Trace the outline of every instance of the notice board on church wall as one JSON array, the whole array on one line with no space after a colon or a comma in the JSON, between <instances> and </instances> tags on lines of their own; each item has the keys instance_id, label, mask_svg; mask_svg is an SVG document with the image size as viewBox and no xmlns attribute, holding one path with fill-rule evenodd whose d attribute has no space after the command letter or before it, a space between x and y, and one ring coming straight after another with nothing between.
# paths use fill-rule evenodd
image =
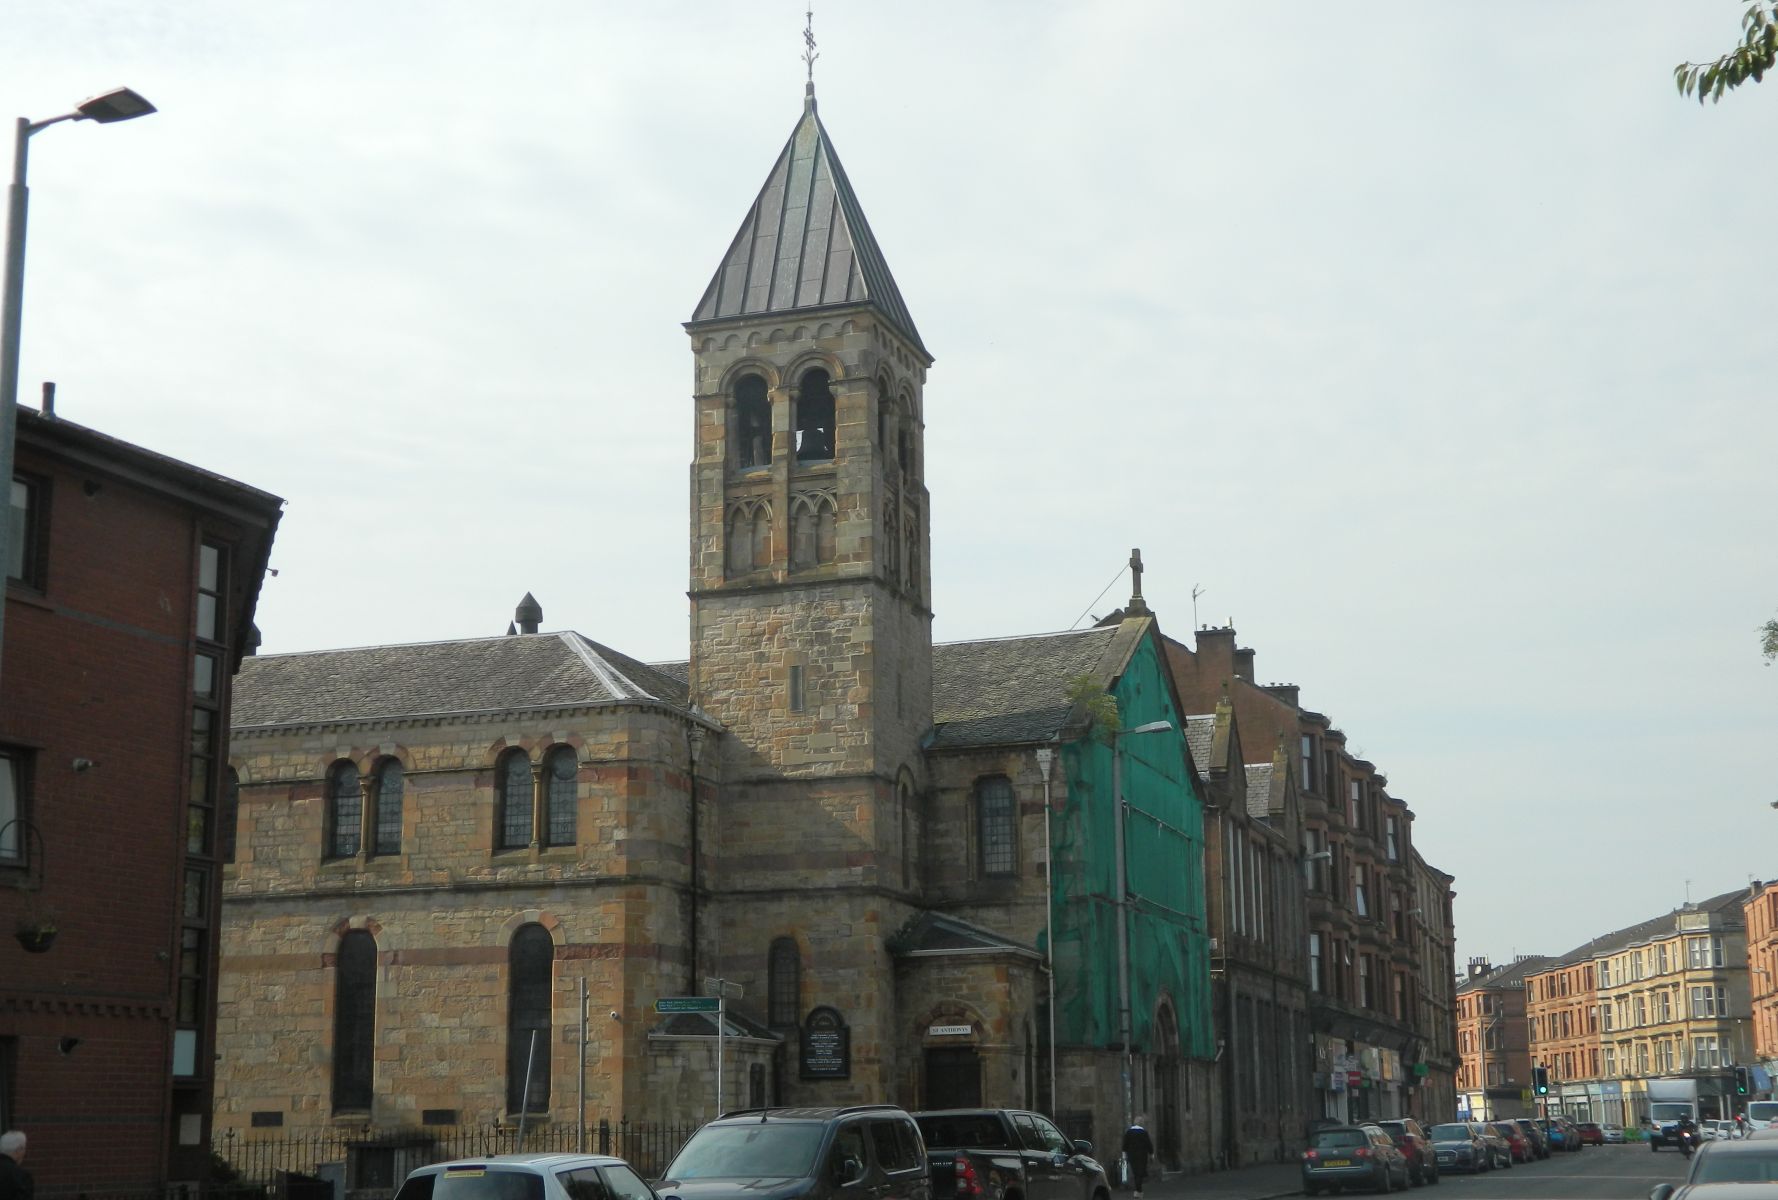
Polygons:
<instances>
[{"instance_id":1,"label":"notice board on church wall","mask_svg":"<svg viewBox=\"0 0 1778 1200\"><path fill-rule=\"evenodd\" d=\"M831 1007L817 1007L810 1012L800 1031L799 1073L802 1080L849 1079L850 1073L849 1029L840 1013Z\"/></svg>"}]
</instances>

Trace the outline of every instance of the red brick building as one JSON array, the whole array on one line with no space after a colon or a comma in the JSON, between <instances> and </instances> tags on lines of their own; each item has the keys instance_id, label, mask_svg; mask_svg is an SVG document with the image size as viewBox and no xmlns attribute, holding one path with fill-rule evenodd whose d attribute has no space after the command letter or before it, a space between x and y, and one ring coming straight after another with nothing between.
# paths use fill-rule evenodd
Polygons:
<instances>
[{"instance_id":1,"label":"red brick building","mask_svg":"<svg viewBox=\"0 0 1778 1200\"><path fill-rule=\"evenodd\" d=\"M1272 763L1281 754L1296 782L1299 853L1293 858L1306 908L1306 965L1312 1056L1304 1083L1306 1112L1343 1121L1413 1116L1428 1122L1448 1119L1455 1106L1455 1036L1453 1006L1447 987L1454 974L1451 877L1426 864L1414 847L1412 809L1387 790L1387 779L1372 763L1347 750L1345 736L1325 715L1302 708L1296 685L1255 683L1255 651L1238 645L1233 627L1204 627L1194 632L1194 647L1168 639L1169 666L1187 711L1209 712L1224 704L1231 706L1248 762Z\"/></svg>"},{"instance_id":2,"label":"red brick building","mask_svg":"<svg viewBox=\"0 0 1778 1200\"><path fill-rule=\"evenodd\" d=\"M277 497L72 423L21 408L10 513L12 533L0 675L0 918L7 936L0 943L0 1129L23 1128L39 1196L68 1192L145 1193L204 1177L212 1088L220 866L232 850L226 763L231 677L254 641L252 615L281 506Z\"/></svg>"}]
</instances>

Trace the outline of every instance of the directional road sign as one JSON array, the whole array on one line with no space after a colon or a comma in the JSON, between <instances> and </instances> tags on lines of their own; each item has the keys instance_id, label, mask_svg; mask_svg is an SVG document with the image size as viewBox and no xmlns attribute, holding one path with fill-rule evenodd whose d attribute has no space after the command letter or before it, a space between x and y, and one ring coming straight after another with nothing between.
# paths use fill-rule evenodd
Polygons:
<instances>
[{"instance_id":1,"label":"directional road sign","mask_svg":"<svg viewBox=\"0 0 1778 1200\"><path fill-rule=\"evenodd\" d=\"M655 1003L655 1011L660 1014L679 1013L714 1013L720 1011L721 997L709 996L660 997Z\"/></svg>"}]
</instances>

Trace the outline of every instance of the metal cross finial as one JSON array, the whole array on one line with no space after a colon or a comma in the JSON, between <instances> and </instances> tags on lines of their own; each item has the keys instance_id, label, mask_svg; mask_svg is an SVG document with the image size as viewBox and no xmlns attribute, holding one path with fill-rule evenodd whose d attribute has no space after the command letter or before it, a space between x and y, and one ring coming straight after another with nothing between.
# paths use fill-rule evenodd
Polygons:
<instances>
[{"instance_id":1,"label":"metal cross finial","mask_svg":"<svg viewBox=\"0 0 1778 1200\"><path fill-rule=\"evenodd\" d=\"M817 43L812 30L812 7L806 11L806 25L803 34L805 45L805 50L802 56L806 66L808 82L812 83L813 63L820 57L815 48Z\"/></svg>"}]
</instances>

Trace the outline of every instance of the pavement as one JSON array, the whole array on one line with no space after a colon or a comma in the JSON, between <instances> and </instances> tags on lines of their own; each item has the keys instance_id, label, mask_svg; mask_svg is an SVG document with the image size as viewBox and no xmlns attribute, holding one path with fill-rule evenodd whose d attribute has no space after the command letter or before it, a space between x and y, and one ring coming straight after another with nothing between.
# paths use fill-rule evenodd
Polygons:
<instances>
[{"instance_id":1,"label":"pavement","mask_svg":"<svg viewBox=\"0 0 1778 1200\"><path fill-rule=\"evenodd\" d=\"M1196 1174L1173 1172L1147 1179L1143 1194L1144 1200L1264 1200L1301 1194L1300 1163L1292 1161L1284 1163L1267 1163ZM1114 1191L1112 1200L1133 1200L1130 1191Z\"/></svg>"}]
</instances>

